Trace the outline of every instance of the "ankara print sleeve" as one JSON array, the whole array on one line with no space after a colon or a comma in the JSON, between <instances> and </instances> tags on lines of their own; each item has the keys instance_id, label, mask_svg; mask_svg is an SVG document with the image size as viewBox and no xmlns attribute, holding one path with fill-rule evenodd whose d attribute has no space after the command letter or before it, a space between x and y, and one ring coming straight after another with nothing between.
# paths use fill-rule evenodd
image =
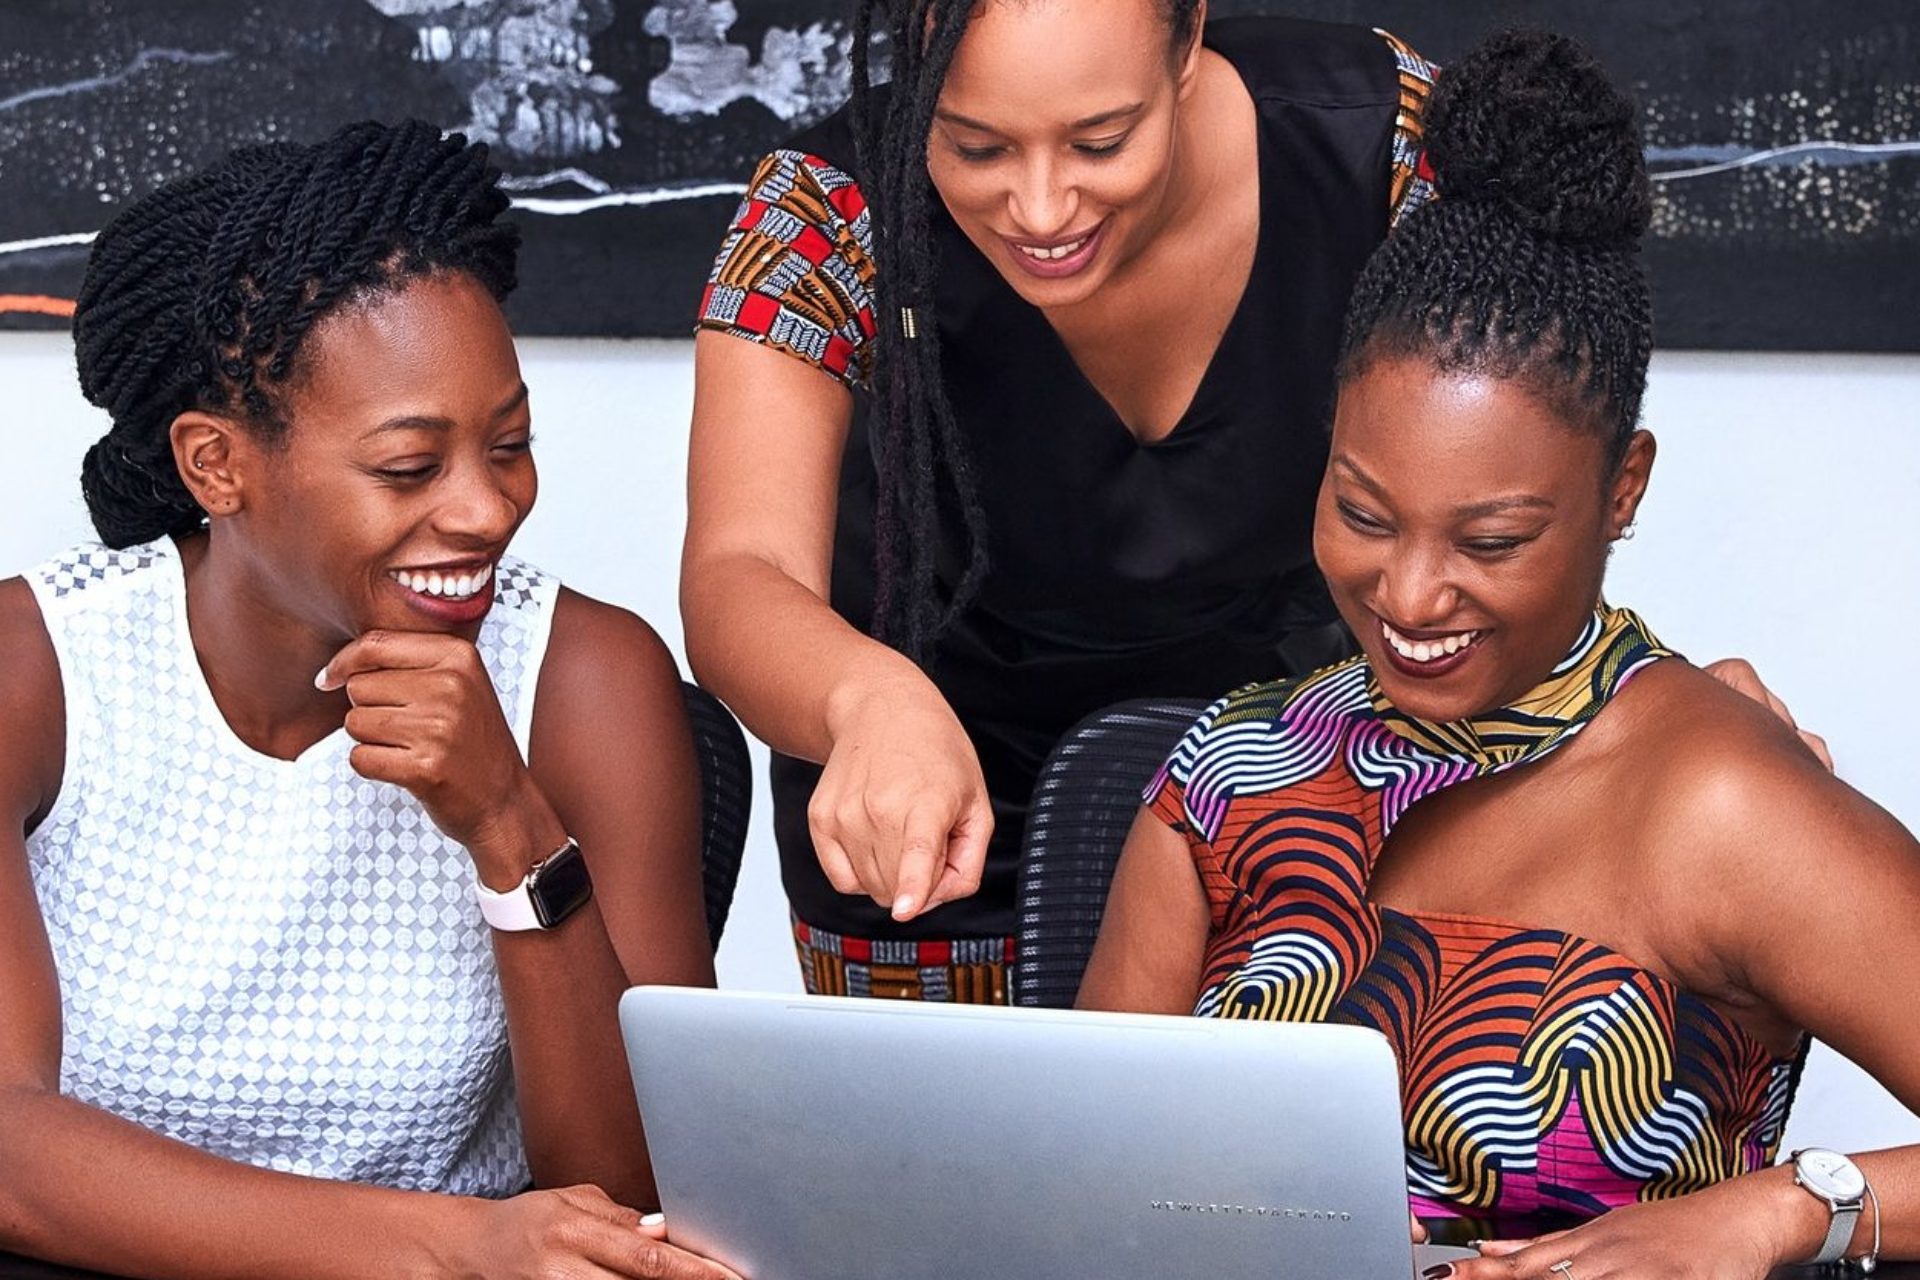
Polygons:
<instances>
[{"instance_id":1,"label":"ankara print sleeve","mask_svg":"<svg viewBox=\"0 0 1920 1280\"><path fill-rule=\"evenodd\" d=\"M1234 699L1229 694L1208 707L1185 734L1144 791L1143 802L1149 812L1184 837L1208 897L1211 926L1217 931L1222 925L1234 890L1208 835L1205 821L1189 809L1188 788L1196 768L1207 756L1214 722Z\"/></svg>"},{"instance_id":2,"label":"ankara print sleeve","mask_svg":"<svg viewBox=\"0 0 1920 1280\"><path fill-rule=\"evenodd\" d=\"M857 182L821 158L792 150L778 150L761 161L721 247L702 298L698 329L726 333L778 349L825 371L851 388L866 385L875 326L872 305L871 217Z\"/></svg>"},{"instance_id":3,"label":"ankara print sleeve","mask_svg":"<svg viewBox=\"0 0 1920 1280\"><path fill-rule=\"evenodd\" d=\"M1432 172L1425 159L1424 118L1439 68L1389 32L1375 28L1377 33L1389 46L1397 63L1400 104L1396 115L1391 163L1392 167L1389 227L1397 227L1404 216L1437 197Z\"/></svg>"}]
</instances>

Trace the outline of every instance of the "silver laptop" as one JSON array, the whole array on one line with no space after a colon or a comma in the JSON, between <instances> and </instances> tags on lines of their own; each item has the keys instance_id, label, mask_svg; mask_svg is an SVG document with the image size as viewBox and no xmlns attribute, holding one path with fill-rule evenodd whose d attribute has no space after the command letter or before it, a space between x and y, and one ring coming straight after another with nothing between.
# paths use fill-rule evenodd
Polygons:
<instances>
[{"instance_id":1,"label":"silver laptop","mask_svg":"<svg viewBox=\"0 0 1920 1280\"><path fill-rule=\"evenodd\" d=\"M756 1280L989 1280L1025 1276L1094 1280L1191 1276L1303 1280L1398 1278L1467 1250L1411 1247L1396 1065L1387 1041L1371 1031L1348 1027L938 1005L638 987L621 1001L622 1028L672 1238Z\"/></svg>"}]
</instances>

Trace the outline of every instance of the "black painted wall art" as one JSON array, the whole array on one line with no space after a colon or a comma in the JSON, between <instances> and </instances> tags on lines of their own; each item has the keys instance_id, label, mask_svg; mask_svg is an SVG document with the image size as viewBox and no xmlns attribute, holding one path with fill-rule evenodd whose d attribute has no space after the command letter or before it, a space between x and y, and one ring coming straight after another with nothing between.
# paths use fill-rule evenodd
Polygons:
<instances>
[{"instance_id":1,"label":"black painted wall art","mask_svg":"<svg viewBox=\"0 0 1920 1280\"><path fill-rule=\"evenodd\" d=\"M0 328L63 326L92 234L127 200L246 141L315 137L353 119L418 116L492 143L528 238L512 319L523 334L685 336L710 260L756 157L833 108L847 95L849 38L845 0L7 0L0 8ZM1213 0L1215 13L1277 12L1384 26L1442 63L1490 28L1521 23L1555 27L1585 40L1640 97L1659 200L1649 255L1659 294L1660 344L1669 348L1920 351L1920 11L1911 0L1859 0L1820 6L1766 0L1619 0L1604 6L1525 0L1297 0Z\"/></svg>"}]
</instances>

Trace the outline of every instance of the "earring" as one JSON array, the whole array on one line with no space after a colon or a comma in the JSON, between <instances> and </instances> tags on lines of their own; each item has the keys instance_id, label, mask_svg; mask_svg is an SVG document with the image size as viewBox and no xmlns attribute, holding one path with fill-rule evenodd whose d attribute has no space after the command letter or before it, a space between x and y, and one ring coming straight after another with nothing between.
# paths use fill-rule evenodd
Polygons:
<instances>
[{"instance_id":1,"label":"earring","mask_svg":"<svg viewBox=\"0 0 1920 1280\"><path fill-rule=\"evenodd\" d=\"M1629 541L1634 538L1636 530L1636 522L1629 522L1621 531L1619 535L1619 539Z\"/></svg>"}]
</instances>

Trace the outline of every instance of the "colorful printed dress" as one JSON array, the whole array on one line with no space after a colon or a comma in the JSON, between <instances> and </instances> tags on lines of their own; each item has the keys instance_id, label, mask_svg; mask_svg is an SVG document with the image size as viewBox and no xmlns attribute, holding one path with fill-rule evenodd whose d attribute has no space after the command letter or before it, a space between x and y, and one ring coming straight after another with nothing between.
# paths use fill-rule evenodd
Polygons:
<instances>
[{"instance_id":1,"label":"colorful printed dress","mask_svg":"<svg viewBox=\"0 0 1920 1280\"><path fill-rule=\"evenodd\" d=\"M980 893L903 925L874 903L835 892L820 870L805 819L818 768L776 756L772 778L777 840L807 983L816 992L1003 1001L1014 926L1015 877L1026 811L1038 768L1063 732L1094 710L1139 695L1208 696L1224 686L1310 670L1347 652L1311 558L1312 505L1326 457L1326 426L1340 326L1353 280L1395 216L1431 192L1416 163L1430 68L1407 48L1364 28L1250 17L1209 23L1204 38L1240 75L1256 107L1262 226L1246 290L1187 410L1164 440L1142 444L1083 375L1043 314L1024 301L936 203L932 229L942 263L934 306L949 397L967 440L986 511L992 567L976 603L941 643L931 674L976 746L997 822ZM843 464L832 576L832 606L855 627L868 630L874 590L872 514L875 480L864 416L877 269L849 119L843 111L764 160L717 258L699 327L768 346L820 368L855 391L856 417Z\"/></svg>"},{"instance_id":2,"label":"colorful printed dress","mask_svg":"<svg viewBox=\"0 0 1920 1280\"><path fill-rule=\"evenodd\" d=\"M1677 1196L1772 1163L1784 1126L1795 1064L1774 1055L1708 1004L1609 948L1559 931L1380 907L1367 900L1368 879L1386 836L1413 803L1453 784L1537 760L1573 738L1640 669L1670 654L1628 610L1601 611L1551 679L1510 708L1443 727L1412 720L1385 702L1365 660L1356 658L1301 681L1244 688L1208 708L1146 792L1150 810L1186 837L1210 900L1211 928L1197 1015L1348 1023L1379 1029L1392 1043L1401 1066L1410 1184L1419 1213L1484 1217L1560 1212L1590 1216L1633 1201Z\"/></svg>"}]
</instances>

